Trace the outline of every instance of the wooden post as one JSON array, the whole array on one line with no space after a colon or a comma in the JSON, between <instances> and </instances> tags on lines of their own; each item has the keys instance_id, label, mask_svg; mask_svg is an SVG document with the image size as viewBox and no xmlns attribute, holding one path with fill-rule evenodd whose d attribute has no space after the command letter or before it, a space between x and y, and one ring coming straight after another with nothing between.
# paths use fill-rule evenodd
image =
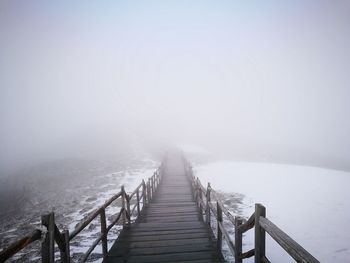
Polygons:
<instances>
[{"instance_id":1,"label":"wooden post","mask_svg":"<svg viewBox=\"0 0 350 263\"><path fill-rule=\"evenodd\" d=\"M67 246L65 236L65 231L67 231L66 229L62 234L60 233L57 234L61 237L59 239L63 242L59 245L58 245L60 252L60 259L62 263L68 263L69 261L69 255L67 253ZM56 235L57 235L55 232L55 238L57 238ZM68 241L69 243L69 240Z\"/></svg>"},{"instance_id":2,"label":"wooden post","mask_svg":"<svg viewBox=\"0 0 350 263\"><path fill-rule=\"evenodd\" d=\"M155 189L155 172L151 178L152 188L152 198L153 198L155 190L154 187Z\"/></svg>"},{"instance_id":3,"label":"wooden post","mask_svg":"<svg viewBox=\"0 0 350 263\"><path fill-rule=\"evenodd\" d=\"M69 234L69 230L64 230L63 232L63 236L65 241L66 252L65 250L66 254L66 263L70 263L70 245Z\"/></svg>"},{"instance_id":4,"label":"wooden post","mask_svg":"<svg viewBox=\"0 0 350 263\"><path fill-rule=\"evenodd\" d=\"M151 189L150 183L150 179L148 179L147 184L147 202L150 203L151 199L151 190L150 187Z\"/></svg>"},{"instance_id":5,"label":"wooden post","mask_svg":"<svg viewBox=\"0 0 350 263\"><path fill-rule=\"evenodd\" d=\"M217 202L217 246L218 252L221 252L222 248L222 232L220 227L220 223L222 224L223 221L222 210L219 204L219 202Z\"/></svg>"},{"instance_id":6,"label":"wooden post","mask_svg":"<svg viewBox=\"0 0 350 263\"><path fill-rule=\"evenodd\" d=\"M127 215L128 226L130 226L131 222L131 216L130 212L131 214L130 210L131 212L130 207L130 200L129 195L126 195L127 212L128 217Z\"/></svg>"},{"instance_id":7,"label":"wooden post","mask_svg":"<svg viewBox=\"0 0 350 263\"><path fill-rule=\"evenodd\" d=\"M193 185L193 189L194 187L193 192L194 196L194 200L198 206L197 200L198 202L198 192L197 187L198 189L197 185L197 181L193 176L193 182L194 180Z\"/></svg>"},{"instance_id":8,"label":"wooden post","mask_svg":"<svg viewBox=\"0 0 350 263\"><path fill-rule=\"evenodd\" d=\"M235 255L235 263L242 263L242 259L240 259L240 255L242 254L242 232L238 230L238 228L243 222L241 218L237 217L235 219Z\"/></svg>"},{"instance_id":9,"label":"wooden post","mask_svg":"<svg viewBox=\"0 0 350 263\"><path fill-rule=\"evenodd\" d=\"M265 257L265 242L266 238L265 231L260 225L260 220L259 222L260 217L266 217L266 210L264 206L260 204L255 204L255 263L260 263L262 262L262 258Z\"/></svg>"},{"instance_id":10,"label":"wooden post","mask_svg":"<svg viewBox=\"0 0 350 263\"><path fill-rule=\"evenodd\" d=\"M208 181L206 196L206 222L210 227L211 223L210 210L210 205L209 207L211 200L211 186L209 182Z\"/></svg>"},{"instance_id":11,"label":"wooden post","mask_svg":"<svg viewBox=\"0 0 350 263\"><path fill-rule=\"evenodd\" d=\"M122 185L121 187L122 197L121 195L122 201L122 210L123 208L122 217L122 222L124 228L126 221L126 214L125 199L125 192L124 185Z\"/></svg>"},{"instance_id":12,"label":"wooden post","mask_svg":"<svg viewBox=\"0 0 350 263\"><path fill-rule=\"evenodd\" d=\"M54 250L54 234L55 228L54 213L52 212L46 215L42 215L41 219L42 223L47 229L47 231L45 235L44 240L42 243L41 253L42 255L42 262L45 263L54 263L55 259Z\"/></svg>"},{"instance_id":13,"label":"wooden post","mask_svg":"<svg viewBox=\"0 0 350 263\"><path fill-rule=\"evenodd\" d=\"M144 180L142 180L142 191L143 199L143 203L142 210L146 204L147 199L146 194L146 185Z\"/></svg>"},{"instance_id":14,"label":"wooden post","mask_svg":"<svg viewBox=\"0 0 350 263\"><path fill-rule=\"evenodd\" d=\"M139 216L140 212L140 202L139 191L139 187L136 193L137 201L137 216Z\"/></svg>"},{"instance_id":15,"label":"wooden post","mask_svg":"<svg viewBox=\"0 0 350 263\"><path fill-rule=\"evenodd\" d=\"M157 169L155 177L156 187L157 188L159 184L159 172Z\"/></svg>"},{"instance_id":16,"label":"wooden post","mask_svg":"<svg viewBox=\"0 0 350 263\"><path fill-rule=\"evenodd\" d=\"M202 189L200 185L200 182L197 176L198 188L198 198L199 196L198 200L199 206L200 219L203 220L203 214L202 199Z\"/></svg>"},{"instance_id":17,"label":"wooden post","mask_svg":"<svg viewBox=\"0 0 350 263\"><path fill-rule=\"evenodd\" d=\"M106 217L105 213L105 209L103 208L101 209L100 218L101 227L102 241L102 250L103 258L106 258L107 256L108 251L107 234Z\"/></svg>"}]
</instances>

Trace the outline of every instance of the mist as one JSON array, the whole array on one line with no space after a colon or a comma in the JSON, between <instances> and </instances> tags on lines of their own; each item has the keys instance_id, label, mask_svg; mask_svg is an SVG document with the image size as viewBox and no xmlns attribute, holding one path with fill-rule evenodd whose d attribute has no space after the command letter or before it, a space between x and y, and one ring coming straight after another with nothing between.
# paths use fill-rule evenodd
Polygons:
<instances>
[{"instance_id":1,"label":"mist","mask_svg":"<svg viewBox=\"0 0 350 263\"><path fill-rule=\"evenodd\" d=\"M0 8L0 159L1 174L6 175L7 171L46 160L70 157L94 158L126 152L133 144L152 149L183 143L197 145L206 149L215 156L228 159L310 165L346 170L350 170L350 103L349 75L350 59L349 3L345 1L295 1L291 2L227 1L214 2L210 1L104 1L62 1L58 2L36 1L1 1Z\"/></svg>"}]
</instances>

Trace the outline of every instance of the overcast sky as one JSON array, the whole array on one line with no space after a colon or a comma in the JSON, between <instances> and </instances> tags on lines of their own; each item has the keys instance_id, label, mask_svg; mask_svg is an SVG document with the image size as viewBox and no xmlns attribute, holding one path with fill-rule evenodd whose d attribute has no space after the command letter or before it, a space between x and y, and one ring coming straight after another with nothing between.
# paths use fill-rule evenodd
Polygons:
<instances>
[{"instance_id":1,"label":"overcast sky","mask_svg":"<svg viewBox=\"0 0 350 263\"><path fill-rule=\"evenodd\" d=\"M348 1L128 1L41 1L3 0L0 4L0 162L2 169L19 161L52 154L81 140L82 144L101 145L110 143L114 146L126 135L130 140L166 143L183 143L199 145L216 154L235 159L283 162L325 166L340 169L350 169L350 5Z\"/></svg>"}]
</instances>

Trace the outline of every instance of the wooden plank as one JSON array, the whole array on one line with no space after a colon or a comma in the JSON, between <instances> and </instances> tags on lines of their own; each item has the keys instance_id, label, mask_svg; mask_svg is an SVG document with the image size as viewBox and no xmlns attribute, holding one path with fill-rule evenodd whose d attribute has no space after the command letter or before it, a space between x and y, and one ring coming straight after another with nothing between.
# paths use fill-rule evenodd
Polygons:
<instances>
[{"instance_id":1,"label":"wooden plank","mask_svg":"<svg viewBox=\"0 0 350 263\"><path fill-rule=\"evenodd\" d=\"M270 221L267 219L263 217L259 217L259 222L262 228L265 229L272 238L290 255L298 262L309 263L319 263L319 261L315 258L295 241Z\"/></svg>"},{"instance_id":2,"label":"wooden plank","mask_svg":"<svg viewBox=\"0 0 350 263\"><path fill-rule=\"evenodd\" d=\"M144 241L151 241L170 240L177 240L188 239L201 238L205 238L205 237L209 239L208 237L208 233L202 232L204 233L197 233L177 234L171 234L163 236L152 235L144 236L135 236L118 238L118 240L123 241L131 242Z\"/></svg>"},{"instance_id":3,"label":"wooden plank","mask_svg":"<svg viewBox=\"0 0 350 263\"><path fill-rule=\"evenodd\" d=\"M169 246L187 245L200 244L211 244L212 246L212 241L209 241L207 237L202 237L204 238L183 239L179 240L178 239L174 240L167 240L165 243L164 240L157 241L133 242L126 242L119 240L116 241L111 250L111 251L115 249L119 249L123 247L136 248L156 247Z\"/></svg>"},{"instance_id":4,"label":"wooden plank","mask_svg":"<svg viewBox=\"0 0 350 263\"><path fill-rule=\"evenodd\" d=\"M157 213L168 213L172 212L172 213L189 212L198 212L198 210L195 206L193 207L175 208L166 208L162 209L158 208L149 208L147 212L156 214Z\"/></svg>"},{"instance_id":5,"label":"wooden plank","mask_svg":"<svg viewBox=\"0 0 350 263\"><path fill-rule=\"evenodd\" d=\"M192 223L186 223L177 222L175 223L158 223L160 224L154 223L139 223L138 225L134 226L134 229L138 230L143 228L144 229L149 229L156 230L165 229L169 230L176 229L188 229L203 228L203 225L196 223L190 222ZM149 226L142 226L145 224L149 224Z\"/></svg>"},{"instance_id":6,"label":"wooden plank","mask_svg":"<svg viewBox=\"0 0 350 263\"><path fill-rule=\"evenodd\" d=\"M136 231L135 230L131 231L124 235L131 236L135 236L154 235L160 235L179 234L198 233L208 233L208 229L204 229L204 228L202 229L193 229L177 230L179 229L173 230L167 230L169 229L164 230L152 231L146 231L149 229L143 229Z\"/></svg>"},{"instance_id":7,"label":"wooden plank","mask_svg":"<svg viewBox=\"0 0 350 263\"><path fill-rule=\"evenodd\" d=\"M143 263L166 262L181 262L187 260L187 261L192 260L218 260L217 256L214 253L210 252L189 252L185 253L171 253L163 255L144 255L140 256L120 257L109 257L103 262L108 263L126 263L124 262L131 263Z\"/></svg>"},{"instance_id":8,"label":"wooden plank","mask_svg":"<svg viewBox=\"0 0 350 263\"><path fill-rule=\"evenodd\" d=\"M198 212L196 211L192 211L194 212L183 212L167 214L165 213L160 213L154 214L146 213L140 217L140 219L142 218L146 218L148 216L157 217L164 218L180 216L193 215L198 215Z\"/></svg>"},{"instance_id":9,"label":"wooden plank","mask_svg":"<svg viewBox=\"0 0 350 263\"><path fill-rule=\"evenodd\" d=\"M204 251L209 252L212 250L212 244L208 243L204 244L192 244L191 246L187 245L183 245L171 246L173 245L159 247L143 248L138 248L120 247L116 250L113 251L108 255L113 257L117 256L120 257L140 255L156 255L172 253L196 252L198 252Z\"/></svg>"},{"instance_id":10,"label":"wooden plank","mask_svg":"<svg viewBox=\"0 0 350 263\"><path fill-rule=\"evenodd\" d=\"M198 219L198 216L196 216L196 218L191 217L187 217L177 218L176 217L172 218L160 219L159 218L153 219L143 219L138 221L142 223L155 222L193 222L193 221Z\"/></svg>"},{"instance_id":11,"label":"wooden plank","mask_svg":"<svg viewBox=\"0 0 350 263\"><path fill-rule=\"evenodd\" d=\"M27 246L33 242L37 240L40 240L42 232L41 230L36 229L30 234L24 237L10 245L9 247L5 249L0 252L0 262L4 262L8 259Z\"/></svg>"}]
</instances>

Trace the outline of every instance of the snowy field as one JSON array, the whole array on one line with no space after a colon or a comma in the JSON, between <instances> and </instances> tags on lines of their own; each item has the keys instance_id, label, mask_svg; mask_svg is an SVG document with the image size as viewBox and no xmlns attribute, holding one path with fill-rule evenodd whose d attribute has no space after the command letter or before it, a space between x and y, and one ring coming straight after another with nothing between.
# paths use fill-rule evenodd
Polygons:
<instances>
[{"instance_id":1,"label":"snowy field","mask_svg":"<svg viewBox=\"0 0 350 263\"><path fill-rule=\"evenodd\" d=\"M126 191L130 193L140 184L143 179L150 178L160 163L148 158L134 158L112 166L99 163L94 168L86 167L78 169L76 163L66 168L60 162L59 169L54 165L48 165L43 169L37 169L31 178L26 180L26 185L31 189L31 193L23 204L21 210L14 214L10 210L9 214L0 214L0 241L1 248L5 247L22 236L29 233L35 228L40 227L40 215L54 210L56 223L61 230L68 228L71 232L81 220L101 205L108 199L120 191L123 184ZM71 241L71 248L72 262L77 262L83 253L87 251L100 232L100 226L99 217ZM40 258L40 244L36 241L14 257L8 262L37 262ZM119 199L106 209L106 218L109 224L120 210L121 206ZM101 262L101 244L98 244L87 262ZM122 226L118 225L111 229L108 236L109 247L119 234ZM55 257L59 258L58 250ZM110 170L114 172L105 172Z\"/></svg>"},{"instance_id":2,"label":"snowy field","mask_svg":"<svg viewBox=\"0 0 350 263\"><path fill-rule=\"evenodd\" d=\"M244 195L243 204L243 214L248 218L254 211L254 203L262 203L266 208L267 217L318 259L322 262L349 262L350 256L350 230L348 226L350 221L350 173L341 171L312 167L278 164L242 162L221 161L194 165L195 175L199 177L204 185L209 181L214 189L228 193L240 193ZM267 235L267 256L273 262L296 262L287 254ZM246 251L253 247L253 232L249 231L244 238L243 250ZM253 262L251 259L245 262Z\"/></svg>"}]
</instances>

